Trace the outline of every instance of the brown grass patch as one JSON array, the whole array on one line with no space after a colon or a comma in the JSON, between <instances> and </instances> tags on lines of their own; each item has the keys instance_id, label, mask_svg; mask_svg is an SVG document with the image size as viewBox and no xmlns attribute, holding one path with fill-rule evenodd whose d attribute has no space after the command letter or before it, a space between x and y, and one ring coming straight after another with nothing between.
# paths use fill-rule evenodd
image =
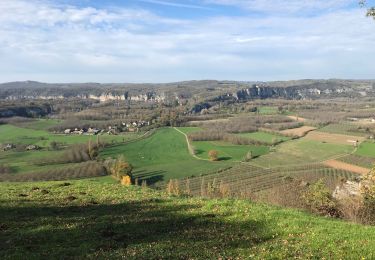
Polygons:
<instances>
[{"instance_id":1,"label":"brown grass patch","mask_svg":"<svg viewBox=\"0 0 375 260\"><path fill-rule=\"evenodd\" d=\"M354 145L354 142L357 141L361 142L365 140L365 138L363 137L346 135L329 133L317 131L315 131L307 134L305 138L310 140L326 142L326 143L341 144L350 145Z\"/></svg>"},{"instance_id":2,"label":"brown grass patch","mask_svg":"<svg viewBox=\"0 0 375 260\"><path fill-rule=\"evenodd\" d=\"M293 116L286 116L291 119L299 122L304 122L308 120L306 119L301 117Z\"/></svg>"},{"instance_id":3,"label":"brown grass patch","mask_svg":"<svg viewBox=\"0 0 375 260\"><path fill-rule=\"evenodd\" d=\"M301 137L307 134L307 133L316 129L315 127L307 126L302 126L302 127L290 129L285 130L281 131L280 132L280 133L288 135L292 135Z\"/></svg>"},{"instance_id":4,"label":"brown grass patch","mask_svg":"<svg viewBox=\"0 0 375 260\"><path fill-rule=\"evenodd\" d=\"M369 169L354 165L350 164L335 160L329 160L323 163L328 166L333 168L338 169L349 171L359 174L365 174L369 173L370 170Z\"/></svg>"}]
</instances>

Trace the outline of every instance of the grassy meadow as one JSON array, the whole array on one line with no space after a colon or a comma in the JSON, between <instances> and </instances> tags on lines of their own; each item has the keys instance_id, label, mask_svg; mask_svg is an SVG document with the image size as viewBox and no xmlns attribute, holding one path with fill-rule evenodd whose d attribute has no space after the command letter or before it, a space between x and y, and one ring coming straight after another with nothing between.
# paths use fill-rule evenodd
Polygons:
<instances>
[{"instance_id":1,"label":"grassy meadow","mask_svg":"<svg viewBox=\"0 0 375 260\"><path fill-rule=\"evenodd\" d=\"M373 142L362 142L356 151L355 154L361 156L370 157L375 158L375 143Z\"/></svg>"},{"instance_id":2,"label":"grassy meadow","mask_svg":"<svg viewBox=\"0 0 375 260\"><path fill-rule=\"evenodd\" d=\"M230 143L226 142L216 141L195 141L191 143L195 149L197 156L204 159L209 159L208 154L209 150L214 150L218 151L218 159L221 161L242 161L248 152L251 152L254 157L260 156L268 153L269 149L267 146L243 145L234 145Z\"/></svg>"},{"instance_id":3,"label":"grassy meadow","mask_svg":"<svg viewBox=\"0 0 375 260\"><path fill-rule=\"evenodd\" d=\"M14 149L7 151L0 150L0 164L10 166L14 174L15 173L43 172L60 167L64 167L68 165L72 166L72 164L61 164L39 165L40 162L55 158L59 158L64 152L68 146L82 143L86 143L90 140L96 143L97 137L95 136L81 135L72 135L54 134L47 131L50 126L59 122L56 120L45 120L42 119L29 122L24 122L24 127L5 124L6 125L0 125L0 144L7 144L9 143L19 145L38 145L42 149L33 151L18 151ZM103 135L99 136L99 140L108 143L129 141L140 136L140 133L129 133L121 135ZM52 141L53 141L63 144L60 150L51 150L50 145Z\"/></svg>"},{"instance_id":4,"label":"grassy meadow","mask_svg":"<svg viewBox=\"0 0 375 260\"><path fill-rule=\"evenodd\" d=\"M244 133L238 134L239 136L246 137L250 139L263 142L272 143L275 141L287 141L291 139L292 138L280 135L279 135L263 132L255 132L251 133Z\"/></svg>"},{"instance_id":5,"label":"grassy meadow","mask_svg":"<svg viewBox=\"0 0 375 260\"><path fill-rule=\"evenodd\" d=\"M37 145L41 147L48 147L52 141L59 142L68 145L80 143L87 143L91 139L96 141L97 136L81 135L76 135L54 134L49 132L45 130L37 130L28 128L24 128L11 125L0 125L0 143L4 144L5 143L24 144L28 145L32 144ZM99 136L101 141L110 143L115 142L122 142L133 139L141 134L138 133L129 133L121 135L103 135Z\"/></svg>"},{"instance_id":6,"label":"grassy meadow","mask_svg":"<svg viewBox=\"0 0 375 260\"><path fill-rule=\"evenodd\" d=\"M306 164L311 163L315 163L330 159L334 157L349 154L355 149L351 146L345 145L324 143L316 141L307 140L304 138L285 142L275 147L275 150L268 154L252 160L252 162L263 167L276 167L285 165Z\"/></svg>"},{"instance_id":7,"label":"grassy meadow","mask_svg":"<svg viewBox=\"0 0 375 260\"><path fill-rule=\"evenodd\" d=\"M109 177L63 182L15 183L0 183L0 251L0 258L5 259L54 259L58 258L135 259L290 259L373 259L375 255L375 227L357 225L337 220L316 216L300 211L257 204L245 200L223 199L210 199L175 197L146 188L132 187L127 188L112 182Z\"/></svg>"},{"instance_id":8,"label":"grassy meadow","mask_svg":"<svg viewBox=\"0 0 375 260\"><path fill-rule=\"evenodd\" d=\"M324 132L330 133L347 135L358 136L367 136L365 135L367 134L356 131L355 130L357 126L353 124L349 123L338 123L334 124L330 124L319 129L319 131Z\"/></svg>"},{"instance_id":9,"label":"grassy meadow","mask_svg":"<svg viewBox=\"0 0 375 260\"><path fill-rule=\"evenodd\" d=\"M108 157L115 157L121 154L135 167L135 176L141 179L147 179L149 183L154 183L158 181L174 178L180 178L195 175L205 174L225 168L230 167L233 163L229 161L212 162L205 160L200 160L193 157L188 150L185 136L179 132L172 128L165 128L157 130L151 137L123 145L117 145L106 149L99 155L103 158Z\"/></svg>"}]
</instances>

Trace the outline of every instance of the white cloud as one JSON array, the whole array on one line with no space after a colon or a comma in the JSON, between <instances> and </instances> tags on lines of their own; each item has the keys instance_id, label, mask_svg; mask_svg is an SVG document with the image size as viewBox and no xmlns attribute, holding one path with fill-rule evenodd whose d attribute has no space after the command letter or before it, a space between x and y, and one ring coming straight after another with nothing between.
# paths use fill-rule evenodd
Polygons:
<instances>
[{"instance_id":1,"label":"white cloud","mask_svg":"<svg viewBox=\"0 0 375 260\"><path fill-rule=\"evenodd\" d=\"M254 11L258 11L272 14L277 16L285 14L296 13L308 13L316 11L326 10L330 10L345 7L353 3L353 0L271 0L273 1L267 0L205 0L206 4L207 3L222 5L234 6Z\"/></svg>"},{"instance_id":2,"label":"white cloud","mask_svg":"<svg viewBox=\"0 0 375 260\"><path fill-rule=\"evenodd\" d=\"M375 25L373 21L364 17L363 10L343 10L312 17L214 17L191 20L181 20L158 16L145 10L120 8L116 9L99 9L88 7L59 6L42 1L1 0L0 5L0 76L0 81L19 80L38 80L66 82L80 81L121 82L131 81L144 82L210 78L248 80L340 77L349 78L371 78L375 73L375 67L370 57L374 57Z\"/></svg>"}]
</instances>

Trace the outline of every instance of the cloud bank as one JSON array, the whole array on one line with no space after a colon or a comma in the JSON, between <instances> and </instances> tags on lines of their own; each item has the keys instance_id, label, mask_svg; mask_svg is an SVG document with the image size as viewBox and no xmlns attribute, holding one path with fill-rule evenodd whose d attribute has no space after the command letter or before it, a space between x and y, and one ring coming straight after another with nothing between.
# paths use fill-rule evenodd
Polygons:
<instances>
[{"instance_id":1,"label":"cloud bank","mask_svg":"<svg viewBox=\"0 0 375 260\"><path fill-rule=\"evenodd\" d=\"M0 82L16 80L36 80L52 82L165 82L192 79L274 80L305 78L374 78L375 70L372 57L375 57L375 21L366 18L362 9L348 8L349 1L341 0L314 1L208 0L201 7L235 6L244 10L244 15L212 16L178 19L155 13L142 7L113 6L109 7L76 6L43 1L1 0L0 8ZM301 10L311 9L308 15L301 15ZM263 15L252 15L252 11L262 11ZM271 2L273 7L281 13L270 11ZM174 7L193 9L182 5Z\"/></svg>"}]
</instances>

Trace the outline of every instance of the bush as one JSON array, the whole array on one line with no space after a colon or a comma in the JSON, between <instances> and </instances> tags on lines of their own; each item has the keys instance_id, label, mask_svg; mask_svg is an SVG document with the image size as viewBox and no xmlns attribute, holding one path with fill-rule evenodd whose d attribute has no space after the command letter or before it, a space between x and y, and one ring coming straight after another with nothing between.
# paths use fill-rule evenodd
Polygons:
<instances>
[{"instance_id":1,"label":"bush","mask_svg":"<svg viewBox=\"0 0 375 260\"><path fill-rule=\"evenodd\" d=\"M214 150L210 150L208 153L208 156L211 161L218 161L218 151Z\"/></svg>"},{"instance_id":2,"label":"bush","mask_svg":"<svg viewBox=\"0 0 375 260\"><path fill-rule=\"evenodd\" d=\"M363 200L362 218L364 223L371 224L375 224L375 168L373 168L370 173L366 175L362 181L361 193Z\"/></svg>"},{"instance_id":3,"label":"bush","mask_svg":"<svg viewBox=\"0 0 375 260\"><path fill-rule=\"evenodd\" d=\"M117 159L109 158L104 162L104 165L107 170L107 172L119 180L120 180L124 177L129 176L131 180L132 178L132 174L133 166L125 160L124 156L119 156Z\"/></svg>"},{"instance_id":4,"label":"bush","mask_svg":"<svg viewBox=\"0 0 375 260\"><path fill-rule=\"evenodd\" d=\"M319 214L337 217L340 215L335 201L332 196L330 191L325 185L322 179L317 182L309 187L307 191L303 194L303 198L306 205L311 211Z\"/></svg>"}]
</instances>

